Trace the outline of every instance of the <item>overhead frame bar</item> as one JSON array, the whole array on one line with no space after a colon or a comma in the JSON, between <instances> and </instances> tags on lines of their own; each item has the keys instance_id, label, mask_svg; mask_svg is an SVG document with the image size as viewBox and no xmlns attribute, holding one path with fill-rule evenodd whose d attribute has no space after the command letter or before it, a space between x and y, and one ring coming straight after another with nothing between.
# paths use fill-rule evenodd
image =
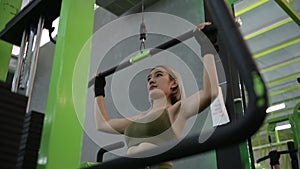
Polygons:
<instances>
[{"instance_id":1,"label":"overhead frame bar","mask_svg":"<svg viewBox=\"0 0 300 169\"><path fill-rule=\"evenodd\" d=\"M290 60L279 64L274 65L270 67L265 68L261 70L262 73L266 73L280 68L293 64L298 63L296 62L300 62L300 56L299 58Z\"/></svg>"},{"instance_id":2,"label":"overhead frame bar","mask_svg":"<svg viewBox=\"0 0 300 169\"><path fill-rule=\"evenodd\" d=\"M260 0L260 1L248 6L249 7L243 8L243 9L236 12L235 11L235 16L239 16L248 12L260 6L261 6L266 3L270 1L271 0Z\"/></svg>"},{"instance_id":3,"label":"overhead frame bar","mask_svg":"<svg viewBox=\"0 0 300 169\"><path fill-rule=\"evenodd\" d=\"M300 26L300 16L298 12L293 8L291 3L289 3L285 0L275 0L280 7L281 5L281 7L293 20L295 22Z\"/></svg>"},{"instance_id":4,"label":"overhead frame bar","mask_svg":"<svg viewBox=\"0 0 300 169\"><path fill-rule=\"evenodd\" d=\"M266 87L260 74L242 36L237 27L224 1L220 0L216 1L206 0L207 7L211 14L213 21L215 22L220 34L221 41L228 42L224 44L230 57L232 56L238 68L240 74L245 83L245 86L248 92L249 101L245 111L245 115L234 123L230 123L224 127L218 128L212 133L204 133L212 135L204 142L199 142L199 135L195 135L188 138L183 139L172 148L170 149L169 145L159 147L143 152L134 155L135 157L140 155L145 157L145 158L131 158L131 156L121 157L101 164L93 167L88 167L91 169L97 169L95 168L106 169L133 168L139 168L167 161L194 155L218 148L240 143L244 141L256 132L263 123L266 115L265 111L266 111L268 104L268 100ZM146 156L149 152L151 154L165 148L170 150L154 156Z\"/></svg>"},{"instance_id":5,"label":"overhead frame bar","mask_svg":"<svg viewBox=\"0 0 300 169\"><path fill-rule=\"evenodd\" d=\"M126 61L122 63L107 70L100 73L100 75L104 77L108 76L129 66L141 60L150 56L156 55L158 53L176 45L194 36L194 30L191 30L181 35L176 38L174 38L158 46L153 48L154 49L148 50L140 51L137 55ZM95 78L91 78L93 79L89 80L88 87L91 87L94 83ZM205 31L204 29L204 34L207 30L207 32L211 31L211 29L206 29Z\"/></svg>"},{"instance_id":6,"label":"overhead frame bar","mask_svg":"<svg viewBox=\"0 0 300 169\"><path fill-rule=\"evenodd\" d=\"M244 39L247 40L254 38L265 33L280 27L289 23L293 21L291 18L287 18L285 19L280 21L265 27L254 32L244 36Z\"/></svg>"},{"instance_id":7,"label":"overhead frame bar","mask_svg":"<svg viewBox=\"0 0 300 169\"><path fill-rule=\"evenodd\" d=\"M270 87L274 85L288 81L293 79L293 80L297 78L298 77L300 77L300 73L296 73L286 76L284 76L284 77L273 80L268 82L267 85Z\"/></svg>"},{"instance_id":8,"label":"overhead frame bar","mask_svg":"<svg viewBox=\"0 0 300 169\"><path fill-rule=\"evenodd\" d=\"M285 93L290 91L299 90L300 89L300 85L295 85L297 86L288 87L290 88L285 88L281 90L278 90L274 92L270 93L270 96L274 96Z\"/></svg>"},{"instance_id":9,"label":"overhead frame bar","mask_svg":"<svg viewBox=\"0 0 300 169\"><path fill-rule=\"evenodd\" d=\"M257 52L259 53L254 54L253 58L256 59L257 59L264 56L277 51L293 45L299 43L300 43L300 38L297 38L292 40L279 45L268 49L261 52Z\"/></svg>"},{"instance_id":10,"label":"overhead frame bar","mask_svg":"<svg viewBox=\"0 0 300 169\"><path fill-rule=\"evenodd\" d=\"M286 103L295 101L300 100L300 96L298 96L296 97L290 98L279 102L275 102L273 103L274 105L284 102Z\"/></svg>"}]
</instances>

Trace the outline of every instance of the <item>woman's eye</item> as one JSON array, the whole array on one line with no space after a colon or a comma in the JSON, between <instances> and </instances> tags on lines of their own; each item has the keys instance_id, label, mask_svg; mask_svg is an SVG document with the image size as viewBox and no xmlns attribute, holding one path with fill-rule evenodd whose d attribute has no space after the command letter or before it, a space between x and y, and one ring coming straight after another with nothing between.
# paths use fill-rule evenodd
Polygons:
<instances>
[{"instance_id":1,"label":"woman's eye","mask_svg":"<svg viewBox=\"0 0 300 169\"><path fill-rule=\"evenodd\" d=\"M158 77L163 76L161 75L163 74L159 73L155 75L157 76L155 77Z\"/></svg>"}]
</instances>

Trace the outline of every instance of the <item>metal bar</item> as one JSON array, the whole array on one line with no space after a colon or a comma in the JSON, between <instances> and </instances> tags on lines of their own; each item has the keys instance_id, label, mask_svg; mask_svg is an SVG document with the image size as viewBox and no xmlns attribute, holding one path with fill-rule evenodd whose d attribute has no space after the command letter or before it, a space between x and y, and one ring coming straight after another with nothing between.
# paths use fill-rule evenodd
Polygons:
<instances>
[{"instance_id":1,"label":"metal bar","mask_svg":"<svg viewBox=\"0 0 300 169\"><path fill-rule=\"evenodd\" d=\"M285 144L289 142L290 141L294 141L292 139L288 140L282 141L278 143L272 143L272 145L270 144L266 144L254 147L253 146L253 151L258 150L264 148L268 148L274 146Z\"/></svg>"},{"instance_id":2,"label":"metal bar","mask_svg":"<svg viewBox=\"0 0 300 169\"><path fill-rule=\"evenodd\" d=\"M265 73L281 68L295 63L300 62L300 56L296 56L298 57L294 57L297 59L290 60L283 62L280 63L267 68L262 69L261 72L264 73Z\"/></svg>"},{"instance_id":3,"label":"metal bar","mask_svg":"<svg viewBox=\"0 0 300 169\"><path fill-rule=\"evenodd\" d=\"M23 57L26 46L26 42L28 38L27 30L24 30L23 32L22 39L21 43L20 50L17 63L13 79L12 84L12 86L11 91L16 93L18 90L19 83L21 71L22 69L23 61L24 57Z\"/></svg>"},{"instance_id":4,"label":"metal bar","mask_svg":"<svg viewBox=\"0 0 300 169\"><path fill-rule=\"evenodd\" d=\"M226 42L224 45L228 50L229 56L232 56L237 66L241 76L245 83L246 90L248 91L249 101L243 117L234 123L229 123L228 125L218 128L212 133L203 133L211 135L207 140L200 142L197 134L193 136L171 144L155 148L147 151L135 154L134 156L137 157L141 155L146 158L129 158L132 156L123 157L102 163L102 164L90 168L112 169L125 168L138 168L159 163L162 162L181 158L205 152L214 149L240 143L256 132L263 123L266 115L265 110L266 112L268 101L266 87L258 71L254 61L247 46L228 9L224 1L221 0L217 1L206 0L207 7L211 14L213 20L216 24L220 33L221 41ZM165 152L154 156L147 156L165 148L169 150ZM170 149L170 145L173 147Z\"/></svg>"},{"instance_id":5,"label":"metal bar","mask_svg":"<svg viewBox=\"0 0 300 169\"><path fill-rule=\"evenodd\" d=\"M295 73L291 75L290 75L280 78L273 80L268 82L267 85L270 87L279 83L281 83L285 82L289 80L296 79L298 77L300 77L300 73Z\"/></svg>"},{"instance_id":6,"label":"metal bar","mask_svg":"<svg viewBox=\"0 0 300 169\"><path fill-rule=\"evenodd\" d=\"M270 31L280 27L291 22L292 20L291 18L287 18L285 19L280 21L272 24L256 31L247 35L244 36L244 39L247 40L251 39L258 36Z\"/></svg>"},{"instance_id":7,"label":"metal bar","mask_svg":"<svg viewBox=\"0 0 300 169\"><path fill-rule=\"evenodd\" d=\"M295 90L299 90L300 89L300 85L295 85L297 86L294 86L280 90L270 93L270 95L271 97L284 93Z\"/></svg>"},{"instance_id":8,"label":"metal bar","mask_svg":"<svg viewBox=\"0 0 300 169\"><path fill-rule=\"evenodd\" d=\"M235 16L239 16L248 12L266 3L270 1L268 0L261 0L253 4L248 6L249 7L243 8L243 9L236 12L235 15Z\"/></svg>"},{"instance_id":9,"label":"metal bar","mask_svg":"<svg viewBox=\"0 0 300 169\"><path fill-rule=\"evenodd\" d=\"M44 20L43 16L40 16L39 21L37 25L37 30L35 44L31 60L30 69L28 73L29 74L28 81L27 80L25 95L28 96L28 100L27 111L25 112L29 112L29 111L31 100L32 91L34 83L35 76L37 64L39 53L41 37L42 37L42 32L44 25Z\"/></svg>"},{"instance_id":10,"label":"metal bar","mask_svg":"<svg viewBox=\"0 0 300 169\"><path fill-rule=\"evenodd\" d=\"M101 73L100 74L100 75L105 77L125 68L149 56L152 56L160 52L176 45L190 38L194 37L194 29L183 34L164 43L156 47L155 47L149 51L146 50L137 54L137 55L133 57L129 60L124 62ZM210 28L202 30L204 34L206 34L213 30L215 28ZM92 86L94 83L94 79L96 78L92 78L90 81L89 79L88 88Z\"/></svg>"},{"instance_id":11,"label":"metal bar","mask_svg":"<svg viewBox=\"0 0 300 169\"><path fill-rule=\"evenodd\" d=\"M282 44L268 49L261 52L259 52L255 54L254 54L253 58L256 59L262 57L266 55L274 52L285 48L300 42L300 38L299 38L292 40Z\"/></svg>"},{"instance_id":12,"label":"metal bar","mask_svg":"<svg viewBox=\"0 0 300 169\"><path fill-rule=\"evenodd\" d=\"M194 36L194 30L191 30L187 32L162 44L148 51L147 50L139 53L135 56L129 60L124 62L119 65L118 65L100 73L100 75L105 77L125 68L149 56L152 56L160 52L176 45ZM94 79L93 77L90 81L89 79L88 87L91 87L94 83ZM208 28L207 31L210 31Z\"/></svg>"},{"instance_id":13,"label":"metal bar","mask_svg":"<svg viewBox=\"0 0 300 169\"><path fill-rule=\"evenodd\" d=\"M300 100L300 96L296 97L294 97L289 99L283 100L279 102L277 102L271 103L274 105L284 102L286 103L295 101Z\"/></svg>"},{"instance_id":14,"label":"metal bar","mask_svg":"<svg viewBox=\"0 0 300 169\"><path fill-rule=\"evenodd\" d=\"M194 36L194 30L190 30L192 31L189 31L176 38L173 39L167 42L162 44L151 50L150 51L150 55L154 55L158 53L163 50L167 49L180 43L183 41L184 41Z\"/></svg>"},{"instance_id":15,"label":"metal bar","mask_svg":"<svg viewBox=\"0 0 300 169\"><path fill-rule=\"evenodd\" d=\"M24 63L22 68L20 83L19 87L23 89L27 88L26 87L26 85L28 78L28 72L29 66L31 59L32 54L32 50L34 39L34 29L32 25L30 27L29 34L29 38L27 46L26 51L24 58Z\"/></svg>"},{"instance_id":16,"label":"metal bar","mask_svg":"<svg viewBox=\"0 0 300 169\"><path fill-rule=\"evenodd\" d=\"M101 76L105 77L110 75L127 67L128 67L134 63L149 56L150 56L149 51L145 51L138 53L135 57L131 58L131 59L124 62L105 71L100 73ZM88 84L88 88L90 88L93 84L94 86L94 82L95 78L94 77L90 80L89 80Z\"/></svg>"},{"instance_id":17,"label":"metal bar","mask_svg":"<svg viewBox=\"0 0 300 169\"><path fill-rule=\"evenodd\" d=\"M37 26L37 30L35 43L33 53L32 55L30 67L28 80L27 82L25 95L28 96L29 96L29 103L30 101L30 96L32 91L34 80L37 64L37 62L39 54L40 44L42 33L43 28L44 24L44 18L41 16L39 19L38 25Z\"/></svg>"},{"instance_id":18,"label":"metal bar","mask_svg":"<svg viewBox=\"0 0 300 169\"><path fill-rule=\"evenodd\" d=\"M285 115L278 117L274 117L268 120L266 120L269 125L271 124L275 124L281 122L289 120L290 115Z\"/></svg>"},{"instance_id":19,"label":"metal bar","mask_svg":"<svg viewBox=\"0 0 300 169\"><path fill-rule=\"evenodd\" d=\"M300 16L298 12L292 7L292 4L289 4L292 2L288 2L285 0L275 0L280 7L281 5L281 7L293 20L295 22L300 26Z\"/></svg>"}]
</instances>

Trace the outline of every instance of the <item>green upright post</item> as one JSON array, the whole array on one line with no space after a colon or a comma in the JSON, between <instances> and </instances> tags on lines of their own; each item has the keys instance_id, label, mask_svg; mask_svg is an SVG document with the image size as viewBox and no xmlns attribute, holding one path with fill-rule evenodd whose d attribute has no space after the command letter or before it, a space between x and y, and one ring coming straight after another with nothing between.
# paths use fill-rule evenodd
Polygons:
<instances>
[{"instance_id":1,"label":"green upright post","mask_svg":"<svg viewBox=\"0 0 300 169\"><path fill-rule=\"evenodd\" d=\"M292 113L289 117L289 121L291 125L292 133L293 131L294 144L294 148L298 150L297 155L298 161L298 165L300 165L300 155L299 151L300 145L300 102L295 106L293 114Z\"/></svg>"},{"instance_id":2,"label":"green upright post","mask_svg":"<svg viewBox=\"0 0 300 169\"><path fill-rule=\"evenodd\" d=\"M80 62L80 73L76 74L76 78L81 79L75 82L81 87L79 92L81 99L76 101L76 109L78 104L80 105L80 109L75 110L74 95L72 94L73 76L74 75L76 62L80 55L81 50L91 37L93 32L94 14L93 6L94 7L95 0L62 0L62 5L60 15L60 20L57 40L50 83L45 119L42 136L41 146L38 159L38 168L57 169L72 169L79 168L80 164L82 140L83 134L83 127L80 122L84 121L86 98L88 86L88 78L91 50L91 43L86 44L89 46L86 51L84 59Z\"/></svg>"},{"instance_id":3,"label":"green upright post","mask_svg":"<svg viewBox=\"0 0 300 169\"><path fill-rule=\"evenodd\" d=\"M250 169L254 168L254 161L253 157L252 148L249 144L251 143L249 137L249 140L245 140L245 142L240 143L239 147L240 151L241 159L245 169ZM235 100L235 109L238 115L243 116L244 112L244 109L242 100ZM234 12L234 3L238 1L236 0L227 0L229 7L231 7ZM242 90L241 92L243 92Z\"/></svg>"},{"instance_id":4,"label":"green upright post","mask_svg":"<svg viewBox=\"0 0 300 169\"><path fill-rule=\"evenodd\" d=\"M0 0L0 31L4 29L6 24L18 13L22 3L22 0ZM9 64L11 56L12 50L12 44L10 44L2 40L0 40L0 81L6 81L6 77L8 72Z\"/></svg>"},{"instance_id":5,"label":"green upright post","mask_svg":"<svg viewBox=\"0 0 300 169\"><path fill-rule=\"evenodd\" d=\"M279 131L275 130L276 142L277 143L279 143L280 142Z\"/></svg>"},{"instance_id":6,"label":"green upright post","mask_svg":"<svg viewBox=\"0 0 300 169\"><path fill-rule=\"evenodd\" d=\"M244 169L254 169L254 161L252 152L249 151L252 151L251 147L249 147L249 143L250 139L244 142L240 143L239 147L240 151L241 158L242 162L244 165ZM242 100L236 100L235 103L235 108L236 112L242 116L244 112L243 104Z\"/></svg>"},{"instance_id":7,"label":"green upright post","mask_svg":"<svg viewBox=\"0 0 300 169\"><path fill-rule=\"evenodd\" d=\"M293 114L291 115L289 119L291 126L292 131L293 133L295 148L299 148L300 144L300 103L299 103L295 106Z\"/></svg>"}]
</instances>

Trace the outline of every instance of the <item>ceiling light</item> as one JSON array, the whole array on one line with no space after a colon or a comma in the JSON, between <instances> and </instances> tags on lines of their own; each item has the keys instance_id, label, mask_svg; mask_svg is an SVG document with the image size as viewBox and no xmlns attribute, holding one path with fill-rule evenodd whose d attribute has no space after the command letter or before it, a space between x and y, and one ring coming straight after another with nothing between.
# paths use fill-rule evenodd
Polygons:
<instances>
[{"instance_id":1,"label":"ceiling light","mask_svg":"<svg viewBox=\"0 0 300 169\"><path fill-rule=\"evenodd\" d=\"M284 125L277 126L276 125L275 130L279 131L277 130L282 130L291 128L291 124L286 124Z\"/></svg>"},{"instance_id":2,"label":"ceiling light","mask_svg":"<svg viewBox=\"0 0 300 169\"><path fill-rule=\"evenodd\" d=\"M267 108L266 112L268 113L273 112L278 110L283 109L286 107L285 103L281 103L276 105L271 106L268 108Z\"/></svg>"}]
</instances>

